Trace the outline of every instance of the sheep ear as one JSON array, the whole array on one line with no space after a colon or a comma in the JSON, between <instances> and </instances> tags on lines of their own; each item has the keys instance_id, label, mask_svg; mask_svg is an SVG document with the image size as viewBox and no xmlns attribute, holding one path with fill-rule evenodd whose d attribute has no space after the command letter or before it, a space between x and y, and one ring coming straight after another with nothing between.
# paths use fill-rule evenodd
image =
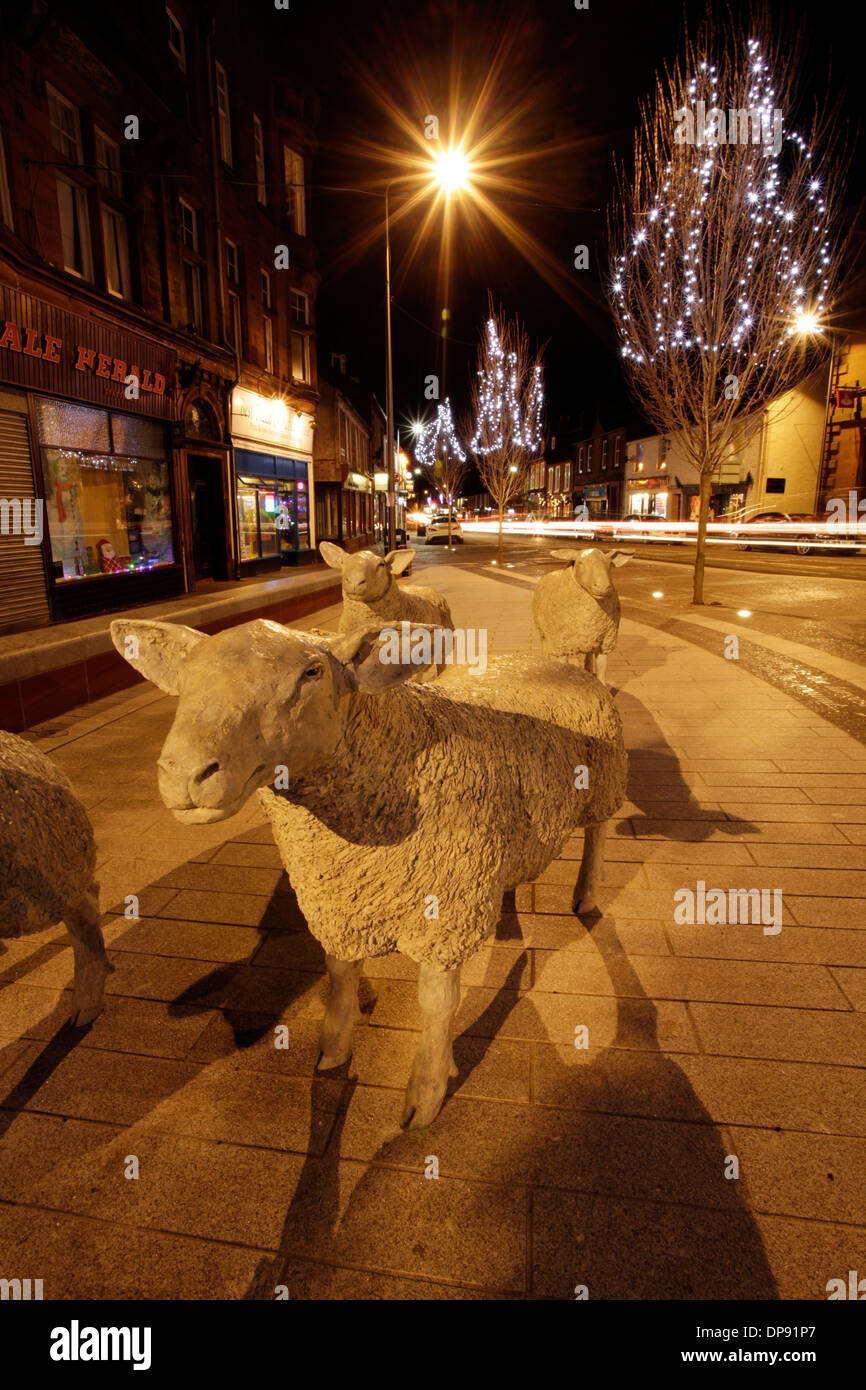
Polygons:
<instances>
[{"instance_id":1,"label":"sheep ear","mask_svg":"<svg viewBox=\"0 0 866 1390\"><path fill-rule=\"evenodd\" d=\"M110 623L111 638L116 649L132 666L166 693L175 695L179 693L181 667L192 649L208 635L185 625L156 621L119 619Z\"/></svg>"},{"instance_id":2,"label":"sheep ear","mask_svg":"<svg viewBox=\"0 0 866 1390\"><path fill-rule=\"evenodd\" d=\"M420 650L415 637L418 632L428 632L431 645L433 629L427 625L403 623L393 627L360 629L335 639L330 646L331 655L341 664L346 688L372 694L380 694L406 681L430 662L430 657Z\"/></svg>"},{"instance_id":3,"label":"sheep ear","mask_svg":"<svg viewBox=\"0 0 866 1390\"><path fill-rule=\"evenodd\" d=\"M409 549L403 549L390 552L385 556L386 563L393 574L398 575L402 574L411 564L414 557L413 552Z\"/></svg>"},{"instance_id":4,"label":"sheep ear","mask_svg":"<svg viewBox=\"0 0 866 1390\"><path fill-rule=\"evenodd\" d=\"M347 553L338 546L328 541L322 541L319 545L320 554L327 565L331 568L341 570L343 567L348 557Z\"/></svg>"},{"instance_id":5,"label":"sheep ear","mask_svg":"<svg viewBox=\"0 0 866 1390\"><path fill-rule=\"evenodd\" d=\"M575 549L557 549L550 552L553 558L567 561L573 564L580 558L582 551Z\"/></svg>"},{"instance_id":6,"label":"sheep ear","mask_svg":"<svg viewBox=\"0 0 866 1390\"><path fill-rule=\"evenodd\" d=\"M608 558L610 567L619 567L628 563L634 556L634 552L626 551L615 551L610 553Z\"/></svg>"}]
</instances>

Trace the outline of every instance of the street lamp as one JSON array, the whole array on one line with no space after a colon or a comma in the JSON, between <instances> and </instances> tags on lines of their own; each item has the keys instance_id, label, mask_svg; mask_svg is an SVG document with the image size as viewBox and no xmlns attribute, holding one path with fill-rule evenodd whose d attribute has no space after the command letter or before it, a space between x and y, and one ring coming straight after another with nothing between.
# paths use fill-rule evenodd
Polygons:
<instances>
[{"instance_id":1,"label":"street lamp","mask_svg":"<svg viewBox=\"0 0 866 1390\"><path fill-rule=\"evenodd\" d=\"M391 310L390 192L395 183L419 177L415 174L398 176L387 183L385 190L385 251L386 273L386 386L388 476L387 549L392 552L396 547L396 488L395 475L393 377ZM466 187L469 173L469 162L461 150L453 147L435 154L431 163L432 184L448 197Z\"/></svg>"}]
</instances>

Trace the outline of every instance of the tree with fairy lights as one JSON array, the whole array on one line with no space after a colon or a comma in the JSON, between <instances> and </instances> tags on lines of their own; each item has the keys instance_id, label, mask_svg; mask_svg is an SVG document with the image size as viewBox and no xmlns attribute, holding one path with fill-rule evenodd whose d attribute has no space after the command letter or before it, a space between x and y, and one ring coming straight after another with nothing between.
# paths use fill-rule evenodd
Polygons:
<instances>
[{"instance_id":1,"label":"tree with fairy lights","mask_svg":"<svg viewBox=\"0 0 866 1390\"><path fill-rule=\"evenodd\" d=\"M841 188L846 160L840 147L838 109L815 112L805 136L794 123L801 61L797 43L774 41L766 18L759 18L749 37L729 21L718 30L708 22L675 67L657 78L636 136L633 175L620 171L618 195L609 213L611 265L609 294L628 380L641 409L661 433L675 436L700 478L693 603L703 603L706 534L713 480L761 423L765 409L816 367L824 350L820 330L841 286Z\"/></svg>"},{"instance_id":2,"label":"tree with fairy lights","mask_svg":"<svg viewBox=\"0 0 866 1390\"><path fill-rule=\"evenodd\" d=\"M488 318L478 353L478 364L471 394L474 425L470 446L482 482L498 509L498 562L503 561L503 522L506 508L526 491L527 475L532 462L542 449L544 396L541 354L532 352L527 334L518 319L495 310L490 296Z\"/></svg>"},{"instance_id":3,"label":"tree with fairy lights","mask_svg":"<svg viewBox=\"0 0 866 1390\"><path fill-rule=\"evenodd\" d=\"M436 491L444 496L448 509L448 548L453 551L452 534L454 505L468 469L466 453L461 446L455 430L450 402L447 398L444 403L438 404L436 417L422 429L415 450L416 461L427 473Z\"/></svg>"}]
</instances>

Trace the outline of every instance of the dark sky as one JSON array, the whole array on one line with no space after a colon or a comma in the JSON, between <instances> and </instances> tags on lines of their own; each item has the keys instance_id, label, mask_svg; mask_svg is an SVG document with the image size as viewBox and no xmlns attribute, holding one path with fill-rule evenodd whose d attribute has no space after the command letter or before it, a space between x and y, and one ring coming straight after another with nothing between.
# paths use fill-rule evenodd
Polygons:
<instances>
[{"instance_id":1,"label":"dark sky","mask_svg":"<svg viewBox=\"0 0 866 1390\"><path fill-rule=\"evenodd\" d=\"M441 134L449 138L449 93L460 87L454 125L461 127L484 82L489 85L479 129L513 116L511 127L495 143L496 152L516 154L521 189L489 196L533 242L520 251L487 220L472 219L454 202L446 385L458 411L464 408L489 289L523 320L533 339L544 344L549 418L583 415L588 429L598 404L606 426L619 424L626 398L600 285L604 268L605 210L613 190L614 156L629 156L641 98L649 91L655 69L678 52L685 11L692 25L704 14L705 4L683 6L682 0L589 0L589 10L575 10L573 0L535 0L530 4L468 0L375 0L343 5L339 0L291 0L291 12L275 17L275 32L288 20L304 56L303 72L321 93L320 149L312 172L311 219L323 271L318 313L320 349L346 352L352 372L384 400L385 309L382 193L327 191L332 188L382 191L386 165L361 147L384 146L394 152L390 175L403 169L413 141L374 95L377 85L420 131L426 114L438 114ZM424 378L442 369L440 327L443 293L438 273L442 209L434 216L420 251L408 265L407 252L431 205L420 205L393 230L395 406L398 425L425 412ZM807 81L816 93L826 90L831 42L834 92L846 92L852 120L860 81L853 45L845 42L842 14L809 0L793 5L780 0L771 8L776 26L790 32L803 17L808 23ZM573 269L574 246L589 247L589 270ZM396 186L392 206L398 210L412 186Z\"/></svg>"}]
</instances>

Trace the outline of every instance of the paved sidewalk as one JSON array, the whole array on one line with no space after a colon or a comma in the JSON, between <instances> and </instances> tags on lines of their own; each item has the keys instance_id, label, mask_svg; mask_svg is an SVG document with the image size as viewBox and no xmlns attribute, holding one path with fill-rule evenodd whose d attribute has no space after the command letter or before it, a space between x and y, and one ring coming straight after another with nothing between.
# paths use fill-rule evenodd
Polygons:
<instances>
[{"instance_id":1,"label":"paved sidewalk","mask_svg":"<svg viewBox=\"0 0 866 1390\"><path fill-rule=\"evenodd\" d=\"M95 822L113 974L105 1013L83 1036L63 1027L73 966L62 928L6 944L0 968L0 1276L43 1278L46 1297L270 1298L279 1283L295 1298L569 1298L584 1284L591 1298L825 1298L828 1280L866 1271L866 748L816 713L723 657L723 633L716 652L626 617L609 668L631 753L630 793L609 840L600 920L582 924L569 910L581 839L505 906L495 939L465 968L455 1052L460 1074L440 1116L426 1132L403 1134L398 1122L418 1029L413 963L397 956L367 963L354 1061L336 1073L313 1073L325 988L321 950L306 931L257 803L215 827L181 827L159 802L154 764L175 704L148 685L86 705L30 732L72 777ZM531 588L450 565L422 578L447 593L456 624L488 627L492 651L537 648L530 618ZM784 926L675 926L673 893L701 880L710 888L781 889ZM274 1048L274 1024L289 1024L289 1050ZM139 922L122 916L127 895L138 895ZM589 1050L574 1047L579 1026L589 1027ZM424 1177L429 1155L439 1158L439 1179ZM306 621L332 627L336 608Z\"/></svg>"}]
</instances>

